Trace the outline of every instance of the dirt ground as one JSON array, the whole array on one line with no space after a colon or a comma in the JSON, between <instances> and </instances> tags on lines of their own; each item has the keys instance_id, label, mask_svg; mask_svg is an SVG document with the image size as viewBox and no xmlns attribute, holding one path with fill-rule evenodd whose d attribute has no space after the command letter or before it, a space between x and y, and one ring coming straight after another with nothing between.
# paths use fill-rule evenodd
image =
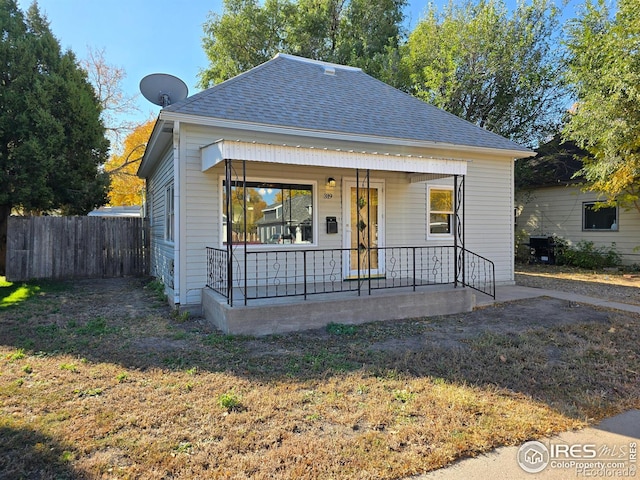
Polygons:
<instances>
[{"instance_id":1,"label":"dirt ground","mask_svg":"<svg viewBox=\"0 0 640 480\"><path fill-rule=\"evenodd\" d=\"M411 350L424 347L431 343L441 346L464 347L466 340L482 333L509 334L540 327L547 328L575 323L607 324L611 312L593 306L546 297L541 297L483 307L469 313L430 318L426 320L422 319L420 327L413 335L392 335L371 345L371 350ZM80 321L101 316L124 318L163 312L169 313L169 307L158 301L149 303L150 293L144 286L149 280L136 278L117 278L113 279L93 279L76 281L73 290L61 293L63 307L57 315L61 326L70 316ZM594 295L613 300L636 304L640 303L640 278L629 279L619 276L621 284L593 282L587 279L575 280L566 277L544 277L536 270L517 273L517 284L535 287L541 287ZM190 346L188 339L167 338L161 331L157 334L144 330L139 337L130 339L139 352L179 351L189 350ZM208 334L216 331L204 319L193 317L178 325L185 331ZM298 333L309 341L322 340L330 335L324 328ZM251 351L254 356L277 355L278 349L265 352L264 343L259 341ZM402 322L403 328L411 330L411 320ZM558 272L545 273L558 275Z\"/></svg>"}]
</instances>

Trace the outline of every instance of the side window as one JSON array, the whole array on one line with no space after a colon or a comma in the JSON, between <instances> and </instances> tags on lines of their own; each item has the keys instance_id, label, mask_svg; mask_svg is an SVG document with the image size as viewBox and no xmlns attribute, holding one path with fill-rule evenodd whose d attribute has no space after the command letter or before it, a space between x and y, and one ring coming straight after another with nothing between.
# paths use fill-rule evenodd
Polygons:
<instances>
[{"instance_id":1,"label":"side window","mask_svg":"<svg viewBox=\"0 0 640 480\"><path fill-rule=\"evenodd\" d=\"M585 202L583 205L583 230L609 230L618 231L618 207L598 207L597 202Z\"/></svg>"},{"instance_id":2,"label":"side window","mask_svg":"<svg viewBox=\"0 0 640 480\"><path fill-rule=\"evenodd\" d=\"M175 203L174 194L174 185L175 184L171 183L166 186L165 191L165 240L173 242L174 241L175 223L175 214L174 207Z\"/></svg>"},{"instance_id":3,"label":"side window","mask_svg":"<svg viewBox=\"0 0 640 480\"><path fill-rule=\"evenodd\" d=\"M428 236L447 235L452 235L453 203L453 188L438 186L429 186L428 191Z\"/></svg>"}]
</instances>

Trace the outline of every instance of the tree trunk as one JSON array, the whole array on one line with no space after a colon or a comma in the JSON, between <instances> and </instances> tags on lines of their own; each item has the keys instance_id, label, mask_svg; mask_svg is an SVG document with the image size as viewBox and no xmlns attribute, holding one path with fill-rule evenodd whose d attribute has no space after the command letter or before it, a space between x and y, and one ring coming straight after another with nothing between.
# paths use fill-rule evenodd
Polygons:
<instances>
[{"instance_id":1,"label":"tree trunk","mask_svg":"<svg viewBox=\"0 0 640 480\"><path fill-rule=\"evenodd\" d=\"M11 205L0 205L0 276L5 276L6 274L7 241L8 225L8 219L11 213L12 208Z\"/></svg>"}]
</instances>

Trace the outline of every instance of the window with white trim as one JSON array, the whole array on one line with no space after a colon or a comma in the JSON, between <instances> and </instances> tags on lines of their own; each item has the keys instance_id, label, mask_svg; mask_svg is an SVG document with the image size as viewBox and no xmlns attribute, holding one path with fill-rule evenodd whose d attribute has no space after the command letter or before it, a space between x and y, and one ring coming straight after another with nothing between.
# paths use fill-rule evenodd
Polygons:
<instances>
[{"instance_id":1,"label":"window with white trim","mask_svg":"<svg viewBox=\"0 0 640 480\"><path fill-rule=\"evenodd\" d=\"M583 230L597 230L618 231L618 209L616 206L610 207L600 207L597 202L583 202Z\"/></svg>"},{"instance_id":2,"label":"window with white trim","mask_svg":"<svg viewBox=\"0 0 640 480\"><path fill-rule=\"evenodd\" d=\"M454 212L453 205L453 189L445 186L428 186L428 226L427 231L429 236L451 235L453 231L453 216Z\"/></svg>"},{"instance_id":3,"label":"window with white trim","mask_svg":"<svg viewBox=\"0 0 640 480\"><path fill-rule=\"evenodd\" d=\"M174 241L175 223L175 212L174 185L171 181L165 188L165 240L172 242Z\"/></svg>"},{"instance_id":4,"label":"window with white trim","mask_svg":"<svg viewBox=\"0 0 640 480\"><path fill-rule=\"evenodd\" d=\"M314 185L302 183L285 183L268 181L252 180L245 183L241 181L231 181L231 205L232 213L230 217L232 225L231 233L232 243L256 245L274 245L313 244L316 230L313 217ZM222 220L227 221L226 181L222 179ZM228 243L226 236L222 244ZM225 225L220 231L226 231Z\"/></svg>"}]
</instances>

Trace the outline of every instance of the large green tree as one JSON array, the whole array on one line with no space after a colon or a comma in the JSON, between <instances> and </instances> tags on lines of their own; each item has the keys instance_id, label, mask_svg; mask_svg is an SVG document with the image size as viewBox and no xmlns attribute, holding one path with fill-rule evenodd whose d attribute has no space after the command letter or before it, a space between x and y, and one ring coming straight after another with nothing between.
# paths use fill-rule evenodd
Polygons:
<instances>
[{"instance_id":1,"label":"large green tree","mask_svg":"<svg viewBox=\"0 0 640 480\"><path fill-rule=\"evenodd\" d=\"M7 219L14 208L27 212L44 212L58 209L67 214L84 214L107 201L108 176L100 171L108 150L104 127L100 119L100 107L94 91L71 51L62 52L58 41L51 32L48 23L34 3L25 15L18 8L15 0L1 0L0 5L0 274L5 271Z\"/></svg>"},{"instance_id":2,"label":"large green tree","mask_svg":"<svg viewBox=\"0 0 640 480\"><path fill-rule=\"evenodd\" d=\"M402 54L402 68L406 90L425 101L489 130L533 147L557 128L564 102L562 98L566 93L561 81L564 62L557 42L561 32L558 11L550 0L535 0L520 3L510 12L502 0L467 0L463 3L449 3L441 12L434 4L430 5L425 15L410 35Z\"/></svg>"},{"instance_id":3,"label":"large green tree","mask_svg":"<svg viewBox=\"0 0 640 480\"><path fill-rule=\"evenodd\" d=\"M577 101L564 132L566 137L575 141L593 155L584 159L581 174L587 182L587 187L603 193L606 201L640 210L640 0L618 0L618 6L615 16L611 14L604 1L586 4L582 16L570 24L568 43L570 58L567 80L572 85Z\"/></svg>"},{"instance_id":4,"label":"large green tree","mask_svg":"<svg viewBox=\"0 0 640 480\"><path fill-rule=\"evenodd\" d=\"M403 37L402 22L404 17L403 10L407 0L380 0L373 2L365 0L267 0L263 3L257 0L225 0L222 15L212 13L204 26L203 46L210 62L209 67L200 72L200 86L205 88L221 82L271 59L278 52L289 53L315 59L360 67L367 73L394 84L398 55L398 46Z\"/></svg>"}]
</instances>

